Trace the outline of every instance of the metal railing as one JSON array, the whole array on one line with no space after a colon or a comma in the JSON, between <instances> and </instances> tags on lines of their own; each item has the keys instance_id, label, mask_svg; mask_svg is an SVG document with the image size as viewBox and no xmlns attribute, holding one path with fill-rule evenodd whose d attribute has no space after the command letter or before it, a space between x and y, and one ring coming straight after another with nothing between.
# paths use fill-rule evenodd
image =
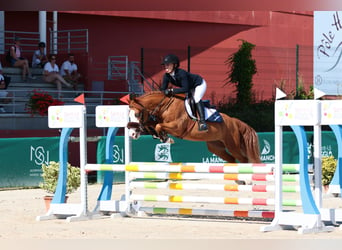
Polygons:
<instances>
[{"instance_id":1,"label":"metal railing","mask_svg":"<svg viewBox=\"0 0 342 250\"><path fill-rule=\"evenodd\" d=\"M50 53L57 54L60 52L64 52L68 53L73 52L84 52L88 53L89 40L88 29L84 29L62 30L54 31L50 29ZM40 36L39 32L13 31L6 30L0 32L3 36L0 40L0 54L4 54L8 51L9 47L13 45L15 37L21 37L21 42L22 51L25 55L26 53L31 55L37 49L37 45L40 41Z\"/></svg>"},{"instance_id":2,"label":"metal railing","mask_svg":"<svg viewBox=\"0 0 342 250\"><path fill-rule=\"evenodd\" d=\"M21 41L21 45L22 51L24 54L28 54L31 56L32 53L36 50L37 50L37 45L40 41L40 37L39 32L34 32L14 31L10 31L6 30L0 32L4 34L4 39L3 37L4 42L3 51L0 51L1 54L5 54L14 43L15 36L16 37L20 37Z\"/></svg>"},{"instance_id":3,"label":"metal railing","mask_svg":"<svg viewBox=\"0 0 342 250\"><path fill-rule=\"evenodd\" d=\"M154 90L160 87L153 81L153 79L151 83L141 72L139 68L139 62L131 61L128 60L128 56L108 56L108 80L123 80L127 81L128 87L130 92L135 92L133 93L141 94L148 90Z\"/></svg>"},{"instance_id":4,"label":"metal railing","mask_svg":"<svg viewBox=\"0 0 342 250\"><path fill-rule=\"evenodd\" d=\"M90 116L94 116L96 106L101 105L111 104L111 105L119 103L119 98L125 95L129 94L129 92L121 92L99 91L79 91L63 90L61 93L61 97L58 99L64 102L65 105L75 105L80 104L74 101L75 97L83 93L85 94L85 104L87 108L87 114ZM26 106L29 100L31 92L26 90L7 90L3 90L8 92L8 97L0 97L0 113L0 117L7 116L7 117L24 116L30 116L26 108ZM43 90L52 96L52 97L57 98L58 94L58 90Z\"/></svg>"},{"instance_id":5,"label":"metal railing","mask_svg":"<svg viewBox=\"0 0 342 250\"><path fill-rule=\"evenodd\" d=\"M82 29L64 30L60 30L54 31L50 29L50 52L53 54L57 54L61 52L71 53L72 52L84 52L88 53L89 47L89 40L88 29Z\"/></svg>"},{"instance_id":6,"label":"metal railing","mask_svg":"<svg viewBox=\"0 0 342 250\"><path fill-rule=\"evenodd\" d=\"M150 79L151 81L148 80L142 73L138 66L138 63L136 62L131 62L129 69L130 73L128 74L132 77L129 78L133 80L132 81L137 82L143 87L143 91L150 91L154 90L159 89L160 86L152 79ZM141 80L141 81L139 80L140 78Z\"/></svg>"},{"instance_id":7,"label":"metal railing","mask_svg":"<svg viewBox=\"0 0 342 250\"><path fill-rule=\"evenodd\" d=\"M108 59L108 80L128 80L128 56L109 56Z\"/></svg>"}]
</instances>

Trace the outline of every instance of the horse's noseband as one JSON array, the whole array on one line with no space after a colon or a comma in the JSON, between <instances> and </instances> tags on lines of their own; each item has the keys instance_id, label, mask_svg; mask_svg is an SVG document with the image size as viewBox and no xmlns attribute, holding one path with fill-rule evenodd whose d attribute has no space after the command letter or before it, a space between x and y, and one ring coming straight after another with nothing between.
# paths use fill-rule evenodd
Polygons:
<instances>
[{"instance_id":1,"label":"horse's noseband","mask_svg":"<svg viewBox=\"0 0 342 250\"><path fill-rule=\"evenodd\" d=\"M157 117L155 115L151 114L149 114L148 120L153 122L157 122Z\"/></svg>"},{"instance_id":2,"label":"horse's noseband","mask_svg":"<svg viewBox=\"0 0 342 250\"><path fill-rule=\"evenodd\" d=\"M141 124L137 122L128 122L127 127L129 129L136 129L134 130L138 133L143 133L145 130L144 126Z\"/></svg>"},{"instance_id":3,"label":"horse's noseband","mask_svg":"<svg viewBox=\"0 0 342 250\"><path fill-rule=\"evenodd\" d=\"M140 123L136 122L128 122L127 127L129 129L133 129L131 128L138 129L140 127Z\"/></svg>"},{"instance_id":4,"label":"horse's noseband","mask_svg":"<svg viewBox=\"0 0 342 250\"><path fill-rule=\"evenodd\" d=\"M158 114L160 111L160 107L166 97L164 96L160 103L153 109L155 110L150 110L146 109L143 105L138 102L134 102L139 105L142 109L140 109L138 115L135 116L138 118L139 122L129 122L127 126L128 129L132 128L136 129L139 132L143 132L145 131L151 134L156 134L156 133L154 129L155 125L159 122L160 118L159 119ZM130 106L131 109L134 106ZM170 105L171 101L169 104Z\"/></svg>"}]
</instances>

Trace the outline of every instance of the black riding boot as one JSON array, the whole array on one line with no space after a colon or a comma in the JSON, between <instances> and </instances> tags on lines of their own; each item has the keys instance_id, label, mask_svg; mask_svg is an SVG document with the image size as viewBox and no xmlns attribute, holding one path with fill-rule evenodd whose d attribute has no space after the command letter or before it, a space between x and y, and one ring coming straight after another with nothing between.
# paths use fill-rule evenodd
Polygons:
<instances>
[{"instance_id":1,"label":"black riding boot","mask_svg":"<svg viewBox=\"0 0 342 250\"><path fill-rule=\"evenodd\" d=\"M208 130L207 125L205 121L204 106L202 102L203 101L198 101L200 102L196 103L196 106L199 117L198 128L199 131L206 131Z\"/></svg>"}]
</instances>

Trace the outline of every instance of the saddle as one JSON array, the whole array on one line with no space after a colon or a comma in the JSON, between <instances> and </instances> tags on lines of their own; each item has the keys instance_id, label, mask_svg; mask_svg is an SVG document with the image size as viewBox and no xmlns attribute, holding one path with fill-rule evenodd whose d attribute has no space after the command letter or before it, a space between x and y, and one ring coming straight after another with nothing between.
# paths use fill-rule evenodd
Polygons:
<instances>
[{"instance_id":1,"label":"saddle","mask_svg":"<svg viewBox=\"0 0 342 250\"><path fill-rule=\"evenodd\" d=\"M202 100L202 101L204 105L205 120L211 122L219 122L217 123L223 122L223 119L220 113L216 110L215 106L211 105L209 100ZM193 98L191 97L187 97L184 102L185 104L185 109L190 118L194 120L198 120L197 115L197 111L195 103Z\"/></svg>"}]
</instances>

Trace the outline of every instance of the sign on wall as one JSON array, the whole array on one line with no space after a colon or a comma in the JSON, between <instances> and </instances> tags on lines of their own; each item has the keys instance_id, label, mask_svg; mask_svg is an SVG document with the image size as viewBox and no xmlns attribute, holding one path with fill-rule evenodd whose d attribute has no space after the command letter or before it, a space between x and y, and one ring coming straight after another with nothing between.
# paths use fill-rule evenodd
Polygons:
<instances>
[{"instance_id":1,"label":"sign on wall","mask_svg":"<svg viewBox=\"0 0 342 250\"><path fill-rule=\"evenodd\" d=\"M51 161L58 161L59 155L59 137L44 137L40 138L0 138L0 159L1 157L0 166L0 188L9 187L37 187L42 180L41 176L42 172L41 168L42 164L47 164Z\"/></svg>"},{"instance_id":2,"label":"sign on wall","mask_svg":"<svg viewBox=\"0 0 342 250\"><path fill-rule=\"evenodd\" d=\"M314 87L328 95L342 95L342 79L341 75L342 69L342 12L338 11L314 11L314 45L313 49L314 59Z\"/></svg>"}]
</instances>

